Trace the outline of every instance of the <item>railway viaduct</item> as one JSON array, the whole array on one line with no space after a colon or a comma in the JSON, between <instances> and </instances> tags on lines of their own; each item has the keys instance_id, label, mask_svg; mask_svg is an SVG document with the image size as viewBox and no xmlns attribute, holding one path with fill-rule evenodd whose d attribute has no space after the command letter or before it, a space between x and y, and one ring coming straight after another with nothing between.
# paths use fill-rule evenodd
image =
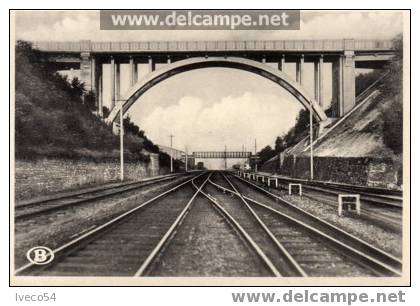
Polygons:
<instances>
[{"instance_id":1,"label":"railway viaduct","mask_svg":"<svg viewBox=\"0 0 420 306\"><path fill-rule=\"evenodd\" d=\"M269 79L283 87L298 99L303 106L313 111L314 117L318 122L327 122L328 119L324 111L326 107L323 87L324 63L332 63L332 117L342 117L355 106L355 68L381 68L393 57L392 40L368 40L340 39L338 40L288 40L266 41L175 41L125 42L104 42L84 41L64 42L46 41L33 43L34 48L42 52L54 69L61 70L73 68L81 70L81 78L88 90L96 92L99 115L102 116L103 96L103 72L105 67L110 68L111 82L110 88L112 101L108 101L111 106L108 122L115 121L122 106L124 113L146 91L163 80L182 72L209 67L224 67L245 70ZM304 63L314 63L314 93L310 96L302 81ZM129 64L131 88L125 93L120 93L121 77L121 64ZM286 63L296 63L296 78L292 79L282 71ZM138 79L139 64L147 64L148 74L142 79ZM276 69L266 63L277 63ZM156 64L166 64L157 70Z\"/></svg>"}]
</instances>

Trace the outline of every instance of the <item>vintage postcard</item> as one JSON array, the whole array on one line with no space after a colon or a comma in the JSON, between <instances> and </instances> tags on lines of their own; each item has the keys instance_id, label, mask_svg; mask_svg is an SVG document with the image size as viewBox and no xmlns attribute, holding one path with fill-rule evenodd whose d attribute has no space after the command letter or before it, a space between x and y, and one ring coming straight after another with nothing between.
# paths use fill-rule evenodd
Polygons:
<instances>
[{"instance_id":1,"label":"vintage postcard","mask_svg":"<svg viewBox=\"0 0 420 306\"><path fill-rule=\"evenodd\" d=\"M410 11L383 10L10 10L10 81L11 155L10 200L10 284L30 286L194 286L268 285L273 286L383 285L410 285Z\"/></svg>"}]
</instances>

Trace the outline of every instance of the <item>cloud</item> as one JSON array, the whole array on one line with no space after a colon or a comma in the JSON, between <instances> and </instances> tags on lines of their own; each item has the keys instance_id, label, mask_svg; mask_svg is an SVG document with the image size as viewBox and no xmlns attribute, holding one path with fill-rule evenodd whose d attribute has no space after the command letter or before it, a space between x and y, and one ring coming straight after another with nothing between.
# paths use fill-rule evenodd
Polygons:
<instances>
[{"instance_id":1,"label":"cloud","mask_svg":"<svg viewBox=\"0 0 420 306\"><path fill-rule=\"evenodd\" d=\"M340 38L379 39L386 39L391 38L402 31L402 16L400 12L384 11L357 11L352 13L344 12L316 13L309 13L307 18L303 18L301 24L301 28L307 37L312 37L330 39Z\"/></svg>"},{"instance_id":2,"label":"cloud","mask_svg":"<svg viewBox=\"0 0 420 306\"><path fill-rule=\"evenodd\" d=\"M164 145L168 145L170 133L175 135L174 143L177 148L184 149L186 145L192 150L223 150L226 143L228 150L241 150L243 144L250 150L256 137L260 145L272 144L276 136L283 134L294 124L297 112L301 107L296 100L289 99L279 100L279 96L268 94L258 94L247 92L240 96L230 96L224 97L210 105L204 103L200 98L188 96L182 98L175 104L165 107L157 107L141 121L141 126L153 141Z\"/></svg>"},{"instance_id":3,"label":"cloud","mask_svg":"<svg viewBox=\"0 0 420 306\"><path fill-rule=\"evenodd\" d=\"M40 40L51 40L55 41L72 40L79 40L90 39L95 40L95 36L99 31L99 21L95 14L88 12L62 13L63 14L38 11L31 14L27 12L21 16L18 12L16 27L16 34L17 38L31 41ZM38 18L42 16L43 18Z\"/></svg>"}]
</instances>

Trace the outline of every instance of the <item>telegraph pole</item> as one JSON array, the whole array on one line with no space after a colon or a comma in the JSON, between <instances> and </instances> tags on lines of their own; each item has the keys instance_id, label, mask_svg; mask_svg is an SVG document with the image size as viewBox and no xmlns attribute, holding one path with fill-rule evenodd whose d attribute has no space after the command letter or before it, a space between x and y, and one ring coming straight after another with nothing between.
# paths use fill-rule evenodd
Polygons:
<instances>
[{"instance_id":1,"label":"telegraph pole","mask_svg":"<svg viewBox=\"0 0 420 306\"><path fill-rule=\"evenodd\" d=\"M170 137L170 172L173 173L173 147L172 149L173 143L173 139L174 135L171 134L169 137Z\"/></svg>"},{"instance_id":2,"label":"telegraph pole","mask_svg":"<svg viewBox=\"0 0 420 306\"><path fill-rule=\"evenodd\" d=\"M310 180L313 180L314 174L314 169L313 144L313 117L312 102L310 105L310 127Z\"/></svg>"},{"instance_id":3,"label":"telegraph pole","mask_svg":"<svg viewBox=\"0 0 420 306\"><path fill-rule=\"evenodd\" d=\"M123 181L124 179L124 143L123 139L124 135L123 116L123 104L121 104L120 113L120 180Z\"/></svg>"},{"instance_id":4,"label":"telegraph pole","mask_svg":"<svg viewBox=\"0 0 420 306\"><path fill-rule=\"evenodd\" d=\"M258 171L257 158L257 142L256 138L254 143L255 157L255 173L259 172Z\"/></svg>"},{"instance_id":5,"label":"telegraph pole","mask_svg":"<svg viewBox=\"0 0 420 306\"><path fill-rule=\"evenodd\" d=\"M185 172L188 172L188 146L186 146L185 153Z\"/></svg>"},{"instance_id":6,"label":"telegraph pole","mask_svg":"<svg viewBox=\"0 0 420 306\"><path fill-rule=\"evenodd\" d=\"M227 170L227 149L225 144L224 160L225 164L225 170Z\"/></svg>"},{"instance_id":7,"label":"telegraph pole","mask_svg":"<svg viewBox=\"0 0 420 306\"><path fill-rule=\"evenodd\" d=\"M242 153L244 157L246 155L244 154L245 150L244 144L242 144ZM242 161L244 164L245 167L246 159L245 157L243 161Z\"/></svg>"}]
</instances>

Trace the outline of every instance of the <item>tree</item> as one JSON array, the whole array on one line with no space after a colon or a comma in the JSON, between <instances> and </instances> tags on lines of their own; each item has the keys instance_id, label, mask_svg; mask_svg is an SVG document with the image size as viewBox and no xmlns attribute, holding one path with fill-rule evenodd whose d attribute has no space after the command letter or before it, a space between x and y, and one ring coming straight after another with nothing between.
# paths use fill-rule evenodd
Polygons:
<instances>
[{"instance_id":1,"label":"tree","mask_svg":"<svg viewBox=\"0 0 420 306\"><path fill-rule=\"evenodd\" d=\"M391 106L382 110L383 126L383 137L385 145L391 149L395 154L401 154L403 147L403 67L403 44L402 35L398 35L393 41L393 48L395 51L395 55L390 63L387 67L389 73L387 77L384 81L382 97L384 99L392 99Z\"/></svg>"},{"instance_id":2,"label":"tree","mask_svg":"<svg viewBox=\"0 0 420 306\"><path fill-rule=\"evenodd\" d=\"M70 84L73 89L73 95L76 97L82 97L86 91L85 86L85 84L80 81L76 76L75 78L73 78Z\"/></svg>"},{"instance_id":3,"label":"tree","mask_svg":"<svg viewBox=\"0 0 420 306\"><path fill-rule=\"evenodd\" d=\"M110 110L105 106L104 105L102 109L103 111L103 117L106 118L109 116L110 112Z\"/></svg>"},{"instance_id":4,"label":"tree","mask_svg":"<svg viewBox=\"0 0 420 306\"><path fill-rule=\"evenodd\" d=\"M391 149L394 153L398 154L402 154L403 144L403 112L402 103L396 98L394 98L390 107L382 112L383 124L383 139L386 146Z\"/></svg>"},{"instance_id":5,"label":"tree","mask_svg":"<svg viewBox=\"0 0 420 306\"><path fill-rule=\"evenodd\" d=\"M387 75L379 84L381 91L380 99L391 99L391 106L382 108L383 132L384 144L397 154L402 152L403 111L402 96L403 74L403 42L402 35L399 35L393 39L393 48L395 51L395 55L389 64L383 69L374 70L370 72L358 75L356 79L356 93L359 94L382 76L388 71ZM297 114L295 125L283 136L278 136L275 141L275 147L273 151L269 145L259 152L261 163L262 163L274 156L272 152L279 153L296 144L304 138L308 136L309 130L309 110L303 109ZM328 116L332 116L332 106L325 111Z\"/></svg>"},{"instance_id":6,"label":"tree","mask_svg":"<svg viewBox=\"0 0 420 306\"><path fill-rule=\"evenodd\" d=\"M119 138L112 133L112 128L92 113L95 106L95 95L92 91L86 92L85 85L76 78L69 81L67 77L52 70L37 51L32 49L31 44L23 41L18 41L16 45L15 64L15 82L16 86L15 105L15 146L16 158L31 158L52 156L56 158L93 158L98 160L118 158ZM149 151L158 153L159 149L144 134L128 117L124 122L128 132L125 136L125 155L127 160L148 162L150 159L147 155L142 153L143 148ZM104 112L107 117L109 111L104 106Z\"/></svg>"},{"instance_id":7,"label":"tree","mask_svg":"<svg viewBox=\"0 0 420 306\"><path fill-rule=\"evenodd\" d=\"M389 70L388 76L384 82L385 84L383 91L389 95L389 96L393 95L398 96L398 98L402 103L402 96L403 74L403 39L402 34L398 34L393 40L393 45L394 55L391 62L385 67Z\"/></svg>"},{"instance_id":8,"label":"tree","mask_svg":"<svg viewBox=\"0 0 420 306\"><path fill-rule=\"evenodd\" d=\"M97 109L96 104L96 94L91 90L87 92L84 97L84 102L86 106L89 110L94 111Z\"/></svg>"},{"instance_id":9,"label":"tree","mask_svg":"<svg viewBox=\"0 0 420 306\"><path fill-rule=\"evenodd\" d=\"M309 111L305 109L301 109L297 116L295 127L296 131L299 133L308 129L309 123Z\"/></svg>"},{"instance_id":10,"label":"tree","mask_svg":"<svg viewBox=\"0 0 420 306\"><path fill-rule=\"evenodd\" d=\"M275 141L275 149L274 149L276 153L281 153L286 147L286 145L284 139L280 136L278 136Z\"/></svg>"},{"instance_id":11,"label":"tree","mask_svg":"<svg viewBox=\"0 0 420 306\"><path fill-rule=\"evenodd\" d=\"M309 127L309 111L305 109L301 109L296 118L296 122L294 126L289 130L283 138L284 143L284 147L286 148L294 145L300 141L305 137L308 135Z\"/></svg>"},{"instance_id":12,"label":"tree","mask_svg":"<svg viewBox=\"0 0 420 306\"><path fill-rule=\"evenodd\" d=\"M270 159L276 155L276 151L275 151L270 147L272 146L267 146L262 149L262 150L258 152L259 158L259 162L257 162L261 165L263 164Z\"/></svg>"},{"instance_id":13,"label":"tree","mask_svg":"<svg viewBox=\"0 0 420 306\"><path fill-rule=\"evenodd\" d=\"M385 72L381 69L376 69L372 71L367 73L364 73L357 75L355 82L356 90L356 96L363 92L366 89L372 84L380 78L384 73Z\"/></svg>"}]
</instances>

